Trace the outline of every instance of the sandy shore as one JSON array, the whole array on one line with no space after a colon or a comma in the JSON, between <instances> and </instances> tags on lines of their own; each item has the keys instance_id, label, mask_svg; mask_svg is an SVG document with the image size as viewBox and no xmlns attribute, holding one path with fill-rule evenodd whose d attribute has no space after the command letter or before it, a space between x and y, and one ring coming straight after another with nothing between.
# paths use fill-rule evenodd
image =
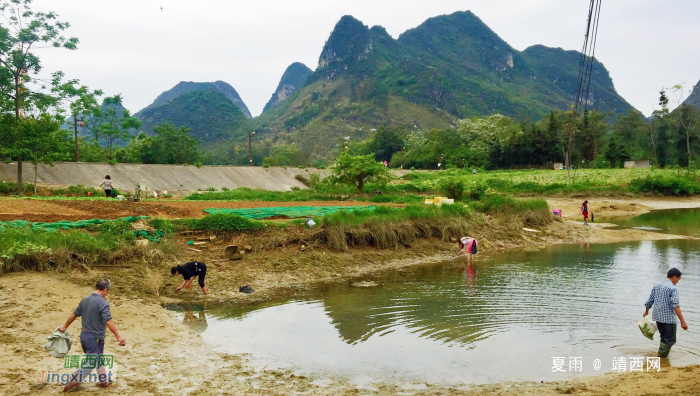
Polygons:
<instances>
[{"instance_id":1,"label":"sandy shore","mask_svg":"<svg viewBox=\"0 0 700 396\"><path fill-rule=\"evenodd\" d=\"M388 395L399 394L422 395L474 395L478 394L517 395L529 394L550 395L570 394L581 395L687 395L700 394L700 366L665 368L659 373L612 374L570 381L542 383L504 383L472 387L466 386L447 387L422 383L408 388L393 384L373 384L374 389L359 389L343 380L300 377L287 372L254 369L245 356L216 353L171 312L164 310L156 299L140 299L122 294L116 289L108 295L115 321L127 342L127 348L119 347L109 333L105 353L113 353L119 364L118 379L112 387L102 390L93 385L84 385L82 392L100 392L106 394L142 395L146 394L163 395L177 394L210 395L230 394L279 395L301 394L310 395ZM63 361L50 356L43 348L47 336L64 321L80 300L93 290L85 285L93 280L79 279L80 274L16 273L0 277L0 356L6 357L0 361L0 394L58 394L63 387L50 384L38 388L35 383L41 370L62 368ZM231 292L230 278L242 276L262 295L273 291L280 286L353 277L378 270L441 260L454 255L454 246L426 241L424 245L417 244L411 249L346 253L327 258L342 265L317 272L291 272L282 277L267 272L263 264L272 261L284 266L284 260L298 259L299 253L290 247L248 257L248 269L215 264L211 276L212 299L226 299L243 294ZM566 212L578 213L578 200L552 199L549 204L565 211L565 221L553 223L535 233L525 231L509 239L486 241L489 247L483 253L494 254L505 249L528 246L535 249L554 244L578 242L602 243L676 238L680 237L639 230L613 230L600 223L585 228ZM592 209L598 213L618 213L626 216L666 207L700 207L699 200L611 200L592 201ZM219 257L224 245L211 248L208 254ZM76 339L80 331L80 320L70 328ZM73 351L79 351L79 344L74 344ZM331 256L320 252L313 252L321 256Z\"/></svg>"},{"instance_id":2,"label":"sandy shore","mask_svg":"<svg viewBox=\"0 0 700 396\"><path fill-rule=\"evenodd\" d=\"M611 219L611 218L632 216L646 213L652 210L694 208L700 208L700 199L696 198L678 198L674 199L662 198L655 199L651 198L627 199L599 198L588 198L589 202L589 208L595 215L598 219ZM563 210L563 218L568 219L582 220L579 210L581 204L586 198L547 198L550 207Z\"/></svg>"}]
</instances>

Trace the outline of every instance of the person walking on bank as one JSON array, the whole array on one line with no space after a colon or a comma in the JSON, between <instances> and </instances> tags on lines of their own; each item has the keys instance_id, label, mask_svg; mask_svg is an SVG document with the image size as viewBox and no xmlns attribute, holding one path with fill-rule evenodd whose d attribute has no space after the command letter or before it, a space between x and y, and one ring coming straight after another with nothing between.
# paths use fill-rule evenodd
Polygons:
<instances>
[{"instance_id":1,"label":"person walking on bank","mask_svg":"<svg viewBox=\"0 0 700 396\"><path fill-rule=\"evenodd\" d=\"M667 279L656 284L652 290L649 299L645 304L646 310L642 316L647 317L650 308L654 306L652 318L657 324L660 336L660 345L658 353L659 357L666 358L668 355L672 346L676 343L677 317L680 321L680 325L686 331L688 327L683 317L679 304L679 295L676 285L681 279L681 271L675 268L671 268L667 273Z\"/></svg>"},{"instance_id":2,"label":"person walking on bank","mask_svg":"<svg viewBox=\"0 0 700 396\"><path fill-rule=\"evenodd\" d=\"M198 277L198 283L205 295L208 293L207 287L205 285L205 278L207 269L206 265L200 262L188 262L183 265L175 266L171 268L171 275L182 275L184 279L183 283L175 289L179 291L184 288L192 289L191 288L195 277Z\"/></svg>"},{"instance_id":3,"label":"person walking on bank","mask_svg":"<svg viewBox=\"0 0 700 396\"><path fill-rule=\"evenodd\" d=\"M110 175L105 175L105 180L101 183L99 187L103 187L104 192L106 197L111 197L111 193L113 189L113 187Z\"/></svg>"},{"instance_id":4,"label":"person walking on bank","mask_svg":"<svg viewBox=\"0 0 700 396\"><path fill-rule=\"evenodd\" d=\"M82 327L80 338L83 353L89 355L97 355L97 362L100 362L100 356L104 354L104 345L106 328L109 328L116 338L120 346L125 346L125 339L120 335L112 318L109 304L105 298L111 287L111 282L107 279L101 279L96 284L95 291L80 302L65 324L57 329L64 333L76 318L82 317ZM99 382L97 386L108 387L112 382L108 382L105 368L99 364L97 369ZM76 378L84 379L89 378L92 369L79 369L74 374ZM82 382L71 382L64 387L64 392L75 390L80 387Z\"/></svg>"},{"instance_id":5,"label":"person walking on bank","mask_svg":"<svg viewBox=\"0 0 700 396\"><path fill-rule=\"evenodd\" d=\"M586 199L582 204L580 208L580 213L583 215L584 219L584 225L588 225L588 215L589 213L588 202Z\"/></svg>"}]
</instances>

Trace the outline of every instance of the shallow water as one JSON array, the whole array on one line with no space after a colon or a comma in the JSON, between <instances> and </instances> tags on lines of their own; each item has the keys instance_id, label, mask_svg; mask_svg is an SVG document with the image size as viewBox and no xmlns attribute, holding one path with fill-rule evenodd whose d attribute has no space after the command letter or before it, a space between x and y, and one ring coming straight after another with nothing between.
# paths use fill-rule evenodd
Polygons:
<instances>
[{"instance_id":1,"label":"shallow water","mask_svg":"<svg viewBox=\"0 0 700 396\"><path fill-rule=\"evenodd\" d=\"M533 252L509 252L489 258L479 256L472 267L457 261L393 271L362 280L374 280L380 285L370 288L356 288L348 284L328 286L299 295L292 292L272 301L243 305L183 307L197 311L181 313L183 319L217 350L233 353L249 353L254 364L271 369L281 368L316 377L339 376L361 383L371 381L439 382L450 384L553 380L611 372L613 357L653 357L658 347L658 334L652 342L642 336L635 322L644 312L644 304L653 285L664 278L668 267L676 266L685 272L679 286L682 310L691 330L678 330L678 342L663 365L682 365L700 362L700 299L698 295L700 246L699 241L658 241L619 244L559 246ZM582 372L569 371L569 357L582 357ZM552 372L554 357L565 357L564 372ZM601 370L594 370L594 359L601 359Z\"/></svg>"},{"instance_id":2,"label":"shallow water","mask_svg":"<svg viewBox=\"0 0 700 396\"><path fill-rule=\"evenodd\" d=\"M636 228L673 234L700 237L700 209L668 209L664 210L657 210L644 214L630 218L607 220L605 222L613 223L623 227Z\"/></svg>"}]
</instances>

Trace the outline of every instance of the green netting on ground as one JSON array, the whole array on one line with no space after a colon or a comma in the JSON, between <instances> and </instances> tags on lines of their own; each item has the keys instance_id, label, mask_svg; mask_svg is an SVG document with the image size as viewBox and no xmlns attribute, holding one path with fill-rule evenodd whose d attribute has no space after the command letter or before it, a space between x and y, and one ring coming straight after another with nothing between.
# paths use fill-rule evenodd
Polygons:
<instances>
[{"instance_id":1,"label":"green netting on ground","mask_svg":"<svg viewBox=\"0 0 700 396\"><path fill-rule=\"evenodd\" d=\"M67 221L61 221L49 223L37 222L31 222L23 220L5 221L0 221L0 230L6 227L18 228L29 227L34 230L39 229L48 230L71 229L88 228L99 225L110 220L96 219L89 219L91 220ZM114 220L116 221L120 220L121 221L133 222L149 218L146 216L130 216Z\"/></svg>"},{"instance_id":2,"label":"green netting on ground","mask_svg":"<svg viewBox=\"0 0 700 396\"><path fill-rule=\"evenodd\" d=\"M249 209L213 208L203 210L209 214L232 214L252 219L260 220L275 217L299 218L306 217L317 217L326 215L341 211L368 210L374 210L376 206L326 206L322 207L300 206L293 206L291 207L269 207Z\"/></svg>"}]
</instances>

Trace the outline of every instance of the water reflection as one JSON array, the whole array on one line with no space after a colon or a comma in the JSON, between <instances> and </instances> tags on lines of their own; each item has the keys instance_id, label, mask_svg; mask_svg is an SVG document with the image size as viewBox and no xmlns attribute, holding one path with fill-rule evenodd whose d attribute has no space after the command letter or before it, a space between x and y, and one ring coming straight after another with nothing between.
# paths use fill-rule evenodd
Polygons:
<instances>
[{"instance_id":1,"label":"water reflection","mask_svg":"<svg viewBox=\"0 0 700 396\"><path fill-rule=\"evenodd\" d=\"M640 334L634 321L641 317L651 286L663 278L668 267L677 266L685 273L679 287L683 310L690 327L689 332L679 332L670 364L700 363L700 339L697 335L700 322L698 265L700 242L683 240L618 244L561 246L534 252L515 251L470 263L458 261L406 269L373 278L380 285L372 288L356 288L345 285L326 286L307 295L245 306L237 305L209 307L209 323L202 335L218 349L235 353L246 352L270 367L291 367L303 372L344 374L348 376L407 377L434 382L488 382L495 381L561 379L574 375L551 372L551 356L579 356L584 358L584 376L609 372L613 356L652 356L659 344L647 340ZM591 362L597 358L604 362L601 372L592 371ZM195 313L190 313L184 320L190 324Z\"/></svg>"},{"instance_id":2,"label":"water reflection","mask_svg":"<svg viewBox=\"0 0 700 396\"><path fill-rule=\"evenodd\" d=\"M630 218L608 220L610 222L621 226L681 235L687 235L700 237L700 209L668 209L664 210L658 210Z\"/></svg>"}]
</instances>

